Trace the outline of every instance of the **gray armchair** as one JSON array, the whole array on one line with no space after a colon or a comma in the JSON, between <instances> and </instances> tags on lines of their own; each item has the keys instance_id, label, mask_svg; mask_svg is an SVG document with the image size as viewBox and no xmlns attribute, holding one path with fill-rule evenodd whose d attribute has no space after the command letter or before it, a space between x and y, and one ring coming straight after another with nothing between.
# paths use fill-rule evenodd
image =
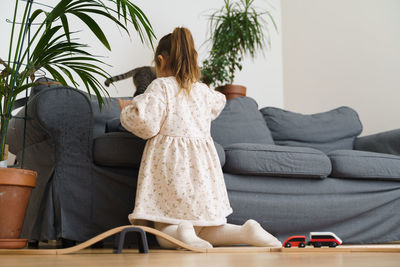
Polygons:
<instances>
[{"instance_id":1,"label":"gray armchair","mask_svg":"<svg viewBox=\"0 0 400 267\"><path fill-rule=\"evenodd\" d=\"M69 87L41 85L33 89L28 104L28 116L24 168L38 171L37 186L32 192L22 232L22 236L31 240L53 240L61 238L78 241L84 241L104 231L117 226L129 224L127 217L133 207L136 188L137 167L140 161L140 155L136 160L136 165L131 168L122 168L112 171L108 168L94 164L94 153L95 138L104 133L106 119L119 115L119 108L115 99L110 99L109 107L104 107L103 113L99 111L96 100L91 99L83 92ZM22 149L23 120L13 119L10 123L7 140L10 146L10 151L17 155L17 161L21 163ZM130 135L129 137L138 144L138 150L143 149L145 141ZM113 154L116 150L109 149L106 153ZM23 116L23 110L18 113Z\"/></svg>"}]
</instances>

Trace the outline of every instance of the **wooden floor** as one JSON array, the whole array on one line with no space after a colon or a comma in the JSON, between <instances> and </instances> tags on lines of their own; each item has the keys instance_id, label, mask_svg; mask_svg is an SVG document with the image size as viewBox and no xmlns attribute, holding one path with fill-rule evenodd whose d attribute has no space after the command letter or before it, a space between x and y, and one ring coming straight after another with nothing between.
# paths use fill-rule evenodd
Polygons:
<instances>
[{"instance_id":1,"label":"wooden floor","mask_svg":"<svg viewBox=\"0 0 400 267\"><path fill-rule=\"evenodd\" d=\"M317 252L313 253L307 252L278 253L274 252L268 253L223 253L219 254L209 253L196 253L184 251L160 250L150 250L150 254L139 254L137 250L129 249L125 249L122 254L112 254L112 249L86 249L79 253L68 255L0 255L0 267L7 267L25 266L44 267L70 267L91 266L98 267L109 266L113 267L128 266L181 267L203 267L214 266L223 267L228 266L232 267L275 266L294 266L298 267L307 266L309 267L320 266L328 267L333 266L370 267L400 266L400 253L358 252Z\"/></svg>"}]
</instances>

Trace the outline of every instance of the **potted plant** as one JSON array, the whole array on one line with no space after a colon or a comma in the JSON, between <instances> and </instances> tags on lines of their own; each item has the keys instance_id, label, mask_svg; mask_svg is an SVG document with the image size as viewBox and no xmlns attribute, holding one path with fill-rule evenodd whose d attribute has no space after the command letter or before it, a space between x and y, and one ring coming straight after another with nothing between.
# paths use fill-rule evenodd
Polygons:
<instances>
[{"instance_id":1,"label":"potted plant","mask_svg":"<svg viewBox=\"0 0 400 267\"><path fill-rule=\"evenodd\" d=\"M31 0L15 0L15 6L10 39L8 57L0 56L0 97L1 123L0 161L6 166L7 154L6 135L13 108L18 94L36 85L35 78L35 73L42 68L52 75L55 80L66 86L68 80L73 86L78 86L77 76L82 81L89 94L94 93L97 97L101 106L104 102L103 95L109 95L100 81L111 76L102 68L107 65L98 57L91 54L87 51L85 43L76 37L76 29L71 29L70 18L74 17L81 21L94 36L103 44L106 49L111 50L110 45L102 29L98 23L100 17L104 22L112 23L129 34L128 26L133 25L142 42L147 41L151 44L154 38L152 26L141 9L128 0L61 0L53 7L40 8ZM31 190L35 185L36 173L32 171L14 168L0 168L0 248L7 248L25 247L27 240L19 240L19 236ZM18 13L19 5L24 5L22 15ZM31 25L35 25L34 30L28 34ZM96 15L96 21L91 17Z\"/></svg>"},{"instance_id":2,"label":"potted plant","mask_svg":"<svg viewBox=\"0 0 400 267\"><path fill-rule=\"evenodd\" d=\"M202 80L209 85L215 85L217 90L225 94L228 100L232 98L246 95L246 87L232 84L234 80L236 71L242 69L242 60L247 54L253 58L256 56L257 52L266 46L269 48L271 44L270 39L270 25L272 24L274 29L277 30L276 24L270 12L265 10L259 10L254 7L254 0L241 0L237 2L233 2L230 0L224 0L224 6L220 9L211 14L209 19L210 33L210 40L212 44L211 50L208 58L203 61L202 74Z\"/></svg>"}]
</instances>

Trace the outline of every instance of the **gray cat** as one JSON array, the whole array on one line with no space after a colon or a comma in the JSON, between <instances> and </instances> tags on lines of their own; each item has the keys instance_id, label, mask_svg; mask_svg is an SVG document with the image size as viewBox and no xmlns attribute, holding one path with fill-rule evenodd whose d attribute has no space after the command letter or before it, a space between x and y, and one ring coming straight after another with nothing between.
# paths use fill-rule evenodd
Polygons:
<instances>
[{"instance_id":1,"label":"gray cat","mask_svg":"<svg viewBox=\"0 0 400 267\"><path fill-rule=\"evenodd\" d=\"M155 68L150 66L144 66L142 67L136 68L127 72L107 79L104 83L107 87L112 83L121 80L127 79L131 77L136 88L136 90L134 94L134 97L143 93L151 82L155 79L156 79L156 75Z\"/></svg>"}]
</instances>

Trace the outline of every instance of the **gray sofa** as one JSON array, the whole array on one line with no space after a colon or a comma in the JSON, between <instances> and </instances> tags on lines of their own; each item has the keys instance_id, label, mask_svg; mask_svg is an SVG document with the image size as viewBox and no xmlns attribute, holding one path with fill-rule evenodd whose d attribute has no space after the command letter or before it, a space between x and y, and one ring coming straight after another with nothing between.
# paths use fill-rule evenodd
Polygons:
<instances>
[{"instance_id":1,"label":"gray sofa","mask_svg":"<svg viewBox=\"0 0 400 267\"><path fill-rule=\"evenodd\" d=\"M400 240L400 130L358 138L362 127L356 112L346 106L328 112L311 115L304 115L269 107L259 110L255 101L247 96L228 101L223 113L212 123L212 133L220 159L233 212L228 218L229 223L241 224L251 217L282 241L290 235L307 234L311 231L333 231L346 243L373 243ZM64 239L83 241L116 226L129 224L127 217L134 205L138 170L145 141L127 132L122 132L118 122L119 108L116 99L110 98L107 106L100 111L95 98L89 98L86 93L69 87L41 85L33 89L29 101L24 168L38 171L37 185L32 193L23 229L23 236L32 240L45 240ZM8 132L8 141L11 152L17 155L17 160L21 163L22 149L23 120L12 119Z\"/></svg>"}]
</instances>

